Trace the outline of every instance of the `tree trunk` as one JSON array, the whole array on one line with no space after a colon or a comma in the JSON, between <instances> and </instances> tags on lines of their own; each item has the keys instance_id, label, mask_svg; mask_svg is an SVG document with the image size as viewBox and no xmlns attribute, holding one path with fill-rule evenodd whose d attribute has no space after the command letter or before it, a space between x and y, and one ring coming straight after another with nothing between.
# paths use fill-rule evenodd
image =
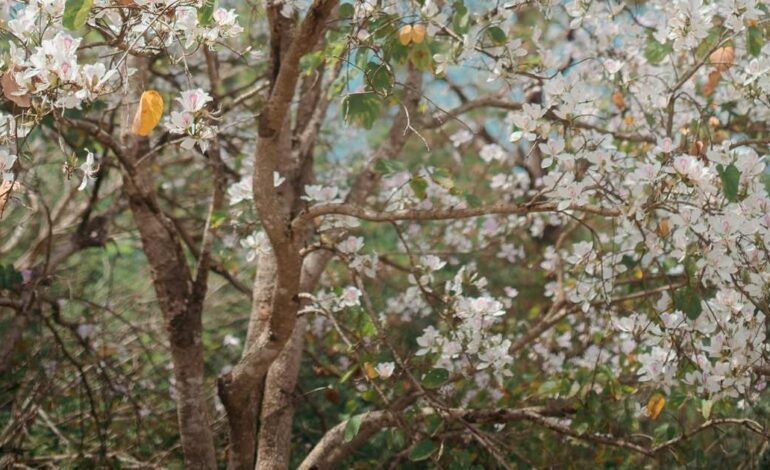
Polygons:
<instances>
[{"instance_id":1,"label":"tree trunk","mask_svg":"<svg viewBox=\"0 0 770 470\"><path fill-rule=\"evenodd\" d=\"M171 221L165 217L157 202L152 176L148 173L151 165L145 164L123 169L124 186L151 270L152 280L160 307L164 315L169 338L174 374L179 428L186 467L192 469L216 469L215 451L210 427L204 386L203 347L201 339L202 329L202 304L206 293L193 288L193 282L181 244ZM143 155L147 150L147 142L145 138L136 145L132 156Z\"/></svg>"},{"instance_id":2,"label":"tree trunk","mask_svg":"<svg viewBox=\"0 0 770 470\"><path fill-rule=\"evenodd\" d=\"M261 385L260 381L254 382L253 386L237 388L229 386L231 375L225 375L218 382L218 393L227 413L230 443L229 451L228 468L233 469L253 469L256 450L257 422ZM263 330L271 315L273 290L275 286L276 265L274 256L270 253L261 253L257 259L257 270L253 290L253 298L246 340L243 355L245 359L251 345L255 343L259 333Z\"/></svg>"},{"instance_id":3,"label":"tree trunk","mask_svg":"<svg viewBox=\"0 0 770 470\"><path fill-rule=\"evenodd\" d=\"M268 470L289 468L289 461L291 446L291 435L294 412L294 392L297 382L299 369L304 343L304 336L306 328L306 320L303 316L297 321L293 335L282 352L270 368L266 380L261 408L260 427L258 441L257 470Z\"/></svg>"}]
</instances>

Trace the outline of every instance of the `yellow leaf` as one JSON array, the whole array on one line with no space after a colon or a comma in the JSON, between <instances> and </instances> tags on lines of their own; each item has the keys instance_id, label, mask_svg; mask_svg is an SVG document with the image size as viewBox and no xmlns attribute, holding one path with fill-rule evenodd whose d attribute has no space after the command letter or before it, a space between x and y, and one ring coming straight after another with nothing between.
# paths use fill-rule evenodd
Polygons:
<instances>
[{"instance_id":1,"label":"yellow leaf","mask_svg":"<svg viewBox=\"0 0 770 470\"><path fill-rule=\"evenodd\" d=\"M412 27L411 35L411 39L415 44L419 44L423 42L426 34L426 29L424 25L420 24L417 24Z\"/></svg>"},{"instance_id":2,"label":"yellow leaf","mask_svg":"<svg viewBox=\"0 0 770 470\"><path fill-rule=\"evenodd\" d=\"M659 222L657 232L660 237L666 237L668 236L670 232L670 228L669 221L667 218L662 218Z\"/></svg>"},{"instance_id":3,"label":"yellow leaf","mask_svg":"<svg viewBox=\"0 0 770 470\"><path fill-rule=\"evenodd\" d=\"M402 27L399 31L399 40L402 45L407 46L411 42L418 44L422 43L424 41L426 33L426 29L424 25L420 24L414 25L406 25Z\"/></svg>"},{"instance_id":4,"label":"yellow leaf","mask_svg":"<svg viewBox=\"0 0 770 470\"><path fill-rule=\"evenodd\" d=\"M139 106L134 117L132 125L132 132L137 135L142 136L147 136L159 123L163 112L164 106L163 100L160 94L154 90L147 90L142 95L140 99Z\"/></svg>"},{"instance_id":5,"label":"yellow leaf","mask_svg":"<svg viewBox=\"0 0 770 470\"><path fill-rule=\"evenodd\" d=\"M368 362L364 362L364 369L366 374L369 379L373 379L378 377L379 375L378 373L372 365L372 364Z\"/></svg>"},{"instance_id":6,"label":"yellow leaf","mask_svg":"<svg viewBox=\"0 0 770 470\"><path fill-rule=\"evenodd\" d=\"M412 39L412 25L406 25L399 30L399 40L402 45L407 46Z\"/></svg>"},{"instance_id":7,"label":"yellow leaf","mask_svg":"<svg viewBox=\"0 0 770 470\"><path fill-rule=\"evenodd\" d=\"M702 400L702 414L704 418L705 419L709 419L712 409L713 405L713 401L711 400L704 400L706 399Z\"/></svg>"},{"instance_id":8,"label":"yellow leaf","mask_svg":"<svg viewBox=\"0 0 770 470\"><path fill-rule=\"evenodd\" d=\"M651 419L653 420L657 419L663 408L665 404L665 398L663 394L655 393L649 400L647 404L647 410Z\"/></svg>"}]
</instances>

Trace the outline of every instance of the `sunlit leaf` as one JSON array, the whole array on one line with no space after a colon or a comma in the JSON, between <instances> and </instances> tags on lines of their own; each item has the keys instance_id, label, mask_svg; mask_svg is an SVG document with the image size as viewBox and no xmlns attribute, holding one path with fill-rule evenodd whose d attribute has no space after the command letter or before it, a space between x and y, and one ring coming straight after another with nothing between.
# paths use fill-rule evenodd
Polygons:
<instances>
[{"instance_id":1,"label":"sunlit leaf","mask_svg":"<svg viewBox=\"0 0 770 470\"><path fill-rule=\"evenodd\" d=\"M662 44L655 40L654 38L650 37L647 42L644 53L645 57L650 64L658 64L663 61L666 56L673 51L673 46L671 42L669 42Z\"/></svg>"},{"instance_id":2,"label":"sunlit leaf","mask_svg":"<svg viewBox=\"0 0 770 470\"><path fill-rule=\"evenodd\" d=\"M203 5L198 8L197 17L198 15L198 21L201 25L206 26L210 24L212 19L213 14L216 4L216 0L204 0Z\"/></svg>"},{"instance_id":3,"label":"sunlit leaf","mask_svg":"<svg viewBox=\"0 0 770 470\"><path fill-rule=\"evenodd\" d=\"M709 419L710 417L713 405L713 401L704 399L701 403L701 407L702 415L705 419Z\"/></svg>"},{"instance_id":4,"label":"sunlit leaf","mask_svg":"<svg viewBox=\"0 0 770 470\"><path fill-rule=\"evenodd\" d=\"M661 413L666 402L664 395L659 393L655 393L649 400L646 407L649 415L652 420L655 420Z\"/></svg>"},{"instance_id":5,"label":"sunlit leaf","mask_svg":"<svg viewBox=\"0 0 770 470\"><path fill-rule=\"evenodd\" d=\"M93 5L93 0L66 0L62 21L63 26L68 29L73 30L81 28L86 22L90 11Z\"/></svg>"},{"instance_id":6,"label":"sunlit leaf","mask_svg":"<svg viewBox=\"0 0 770 470\"><path fill-rule=\"evenodd\" d=\"M371 379L377 378L379 374L378 373L375 369L370 362L365 362L363 367L367 377Z\"/></svg>"},{"instance_id":7,"label":"sunlit leaf","mask_svg":"<svg viewBox=\"0 0 770 470\"><path fill-rule=\"evenodd\" d=\"M147 136L159 123L161 119L164 107L163 99L157 91L153 90L147 90L141 96L138 108L134 117L132 127L132 132L137 135L142 136Z\"/></svg>"},{"instance_id":8,"label":"sunlit leaf","mask_svg":"<svg viewBox=\"0 0 770 470\"><path fill-rule=\"evenodd\" d=\"M382 100L374 93L369 92L365 93L353 93L345 96L342 101L342 110L344 118L346 122L356 124L368 129L371 128L380 115L382 108Z\"/></svg>"},{"instance_id":9,"label":"sunlit leaf","mask_svg":"<svg viewBox=\"0 0 770 470\"><path fill-rule=\"evenodd\" d=\"M355 438L359 431L363 420L368 413L353 416L348 420L344 430L343 438L344 442L349 442Z\"/></svg>"},{"instance_id":10,"label":"sunlit leaf","mask_svg":"<svg viewBox=\"0 0 770 470\"><path fill-rule=\"evenodd\" d=\"M413 176L410 181L410 186L414 193L418 198L422 200L427 197L427 190L428 182L424 177L420 176Z\"/></svg>"}]
</instances>

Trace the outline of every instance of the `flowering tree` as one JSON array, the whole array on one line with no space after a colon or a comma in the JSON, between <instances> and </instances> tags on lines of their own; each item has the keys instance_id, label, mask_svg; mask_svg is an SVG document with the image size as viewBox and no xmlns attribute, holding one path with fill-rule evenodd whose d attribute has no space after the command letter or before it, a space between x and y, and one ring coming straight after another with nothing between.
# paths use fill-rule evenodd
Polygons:
<instances>
[{"instance_id":1,"label":"flowering tree","mask_svg":"<svg viewBox=\"0 0 770 470\"><path fill-rule=\"evenodd\" d=\"M502 2L422 0L275 0L241 2L185 0L8 0L3 2L0 137L0 278L3 465L130 467L247 468L336 468L344 464L465 468L618 465L756 465L768 450L767 345L770 209L763 156L770 143L770 47L765 44L770 3L763 0L649 0L643 2L528 0Z\"/></svg>"}]
</instances>

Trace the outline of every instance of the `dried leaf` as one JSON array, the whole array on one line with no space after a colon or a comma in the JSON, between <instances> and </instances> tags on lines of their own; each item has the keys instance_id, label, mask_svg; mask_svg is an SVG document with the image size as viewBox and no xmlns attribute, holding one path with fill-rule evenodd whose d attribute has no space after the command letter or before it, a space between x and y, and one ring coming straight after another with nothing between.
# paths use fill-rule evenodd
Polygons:
<instances>
[{"instance_id":1,"label":"dried leaf","mask_svg":"<svg viewBox=\"0 0 770 470\"><path fill-rule=\"evenodd\" d=\"M13 71L9 71L4 74L0 80L4 97L21 107L31 107L31 101L28 93L22 94L21 95L17 94L21 89L17 82Z\"/></svg>"},{"instance_id":2,"label":"dried leaf","mask_svg":"<svg viewBox=\"0 0 770 470\"><path fill-rule=\"evenodd\" d=\"M709 57L709 63L714 66L715 69L720 72L725 71L735 64L735 54L733 46L726 46L716 49Z\"/></svg>"},{"instance_id":3,"label":"dried leaf","mask_svg":"<svg viewBox=\"0 0 770 470\"><path fill-rule=\"evenodd\" d=\"M701 156L699 157L705 156L705 144L700 140L695 140L691 145L688 152L690 155L697 156Z\"/></svg>"},{"instance_id":4,"label":"dried leaf","mask_svg":"<svg viewBox=\"0 0 770 470\"><path fill-rule=\"evenodd\" d=\"M132 132L137 135L142 136L147 136L159 123L163 112L164 106L163 100L160 94L154 90L147 90L141 95L139 106L134 117L132 127Z\"/></svg>"},{"instance_id":5,"label":"dried leaf","mask_svg":"<svg viewBox=\"0 0 770 470\"><path fill-rule=\"evenodd\" d=\"M666 401L664 395L660 393L655 393L649 400L646 407L649 415L652 420L655 420L661 413Z\"/></svg>"},{"instance_id":6,"label":"dried leaf","mask_svg":"<svg viewBox=\"0 0 770 470\"><path fill-rule=\"evenodd\" d=\"M708 97L713 93L721 78L721 73L718 69L709 73L708 81L703 87L703 92L704 96Z\"/></svg>"},{"instance_id":7,"label":"dried leaf","mask_svg":"<svg viewBox=\"0 0 770 470\"><path fill-rule=\"evenodd\" d=\"M364 363L364 368L366 375L369 379L374 379L378 377L379 375L375 368L373 367L371 363L367 362Z\"/></svg>"},{"instance_id":8,"label":"dried leaf","mask_svg":"<svg viewBox=\"0 0 770 470\"><path fill-rule=\"evenodd\" d=\"M626 102L625 104L624 96L621 90L618 90L613 93L612 97L612 101L618 109L623 110L626 106Z\"/></svg>"}]
</instances>

